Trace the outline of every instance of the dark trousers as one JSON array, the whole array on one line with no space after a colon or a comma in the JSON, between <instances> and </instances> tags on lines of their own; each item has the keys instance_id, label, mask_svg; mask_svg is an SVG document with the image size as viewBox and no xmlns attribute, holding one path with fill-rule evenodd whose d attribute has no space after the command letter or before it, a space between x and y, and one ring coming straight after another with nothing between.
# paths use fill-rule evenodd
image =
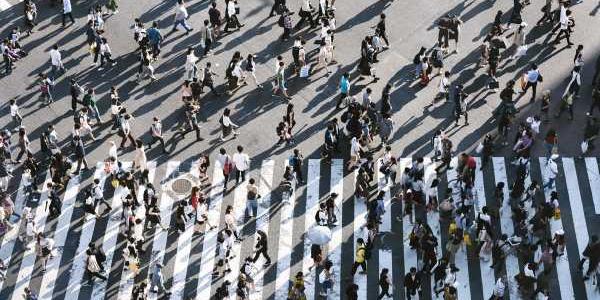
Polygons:
<instances>
[{"instance_id":1,"label":"dark trousers","mask_svg":"<svg viewBox=\"0 0 600 300\"><path fill-rule=\"evenodd\" d=\"M161 145L164 152L166 152L166 148L164 138L162 137L156 136L152 136L152 140L151 141L148 145L148 148L151 148L156 141L159 141Z\"/></svg>"},{"instance_id":2,"label":"dark trousers","mask_svg":"<svg viewBox=\"0 0 600 300\"><path fill-rule=\"evenodd\" d=\"M412 288L406 287L406 299L409 300L413 298L410 298L416 296L417 290L417 288Z\"/></svg>"},{"instance_id":3,"label":"dark trousers","mask_svg":"<svg viewBox=\"0 0 600 300\"><path fill-rule=\"evenodd\" d=\"M379 295L378 294L378 299L382 299L384 296L391 297L393 296L390 294L389 293L389 285L385 284L387 285L380 285L381 289L381 291Z\"/></svg>"},{"instance_id":4,"label":"dark trousers","mask_svg":"<svg viewBox=\"0 0 600 300\"><path fill-rule=\"evenodd\" d=\"M355 261L352 266L352 275L354 276L359 266L361 266L363 272L367 272L367 266L366 261L365 261L361 263Z\"/></svg>"},{"instance_id":5,"label":"dark trousers","mask_svg":"<svg viewBox=\"0 0 600 300\"><path fill-rule=\"evenodd\" d=\"M389 46L390 43L389 43L387 35L385 31L381 32L380 31L379 37L384 40L387 46Z\"/></svg>"},{"instance_id":6,"label":"dark trousers","mask_svg":"<svg viewBox=\"0 0 600 300\"><path fill-rule=\"evenodd\" d=\"M71 108L75 113L77 109L78 97L72 96L71 99Z\"/></svg>"},{"instance_id":7,"label":"dark trousers","mask_svg":"<svg viewBox=\"0 0 600 300\"><path fill-rule=\"evenodd\" d=\"M294 171L296 175L297 180L301 182L303 181L303 174L301 168L294 168Z\"/></svg>"},{"instance_id":8,"label":"dark trousers","mask_svg":"<svg viewBox=\"0 0 600 300\"><path fill-rule=\"evenodd\" d=\"M62 18L62 25L65 26L66 22L66 20L67 16L68 16L71 22L71 23L75 23L75 21L73 17L71 12L67 12L69 13L63 13Z\"/></svg>"},{"instance_id":9,"label":"dark trousers","mask_svg":"<svg viewBox=\"0 0 600 300\"><path fill-rule=\"evenodd\" d=\"M107 280L107 277L98 272L92 272L88 270L89 280L91 282L93 282L94 277L97 277L105 281Z\"/></svg>"},{"instance_id":10,"label":"dark trousers","mask_svg":"<svg viewBox=\"0 0 600 300\"><path fill-rule=\"evenodd\" d=\"M274 16L276 13L276 9L279 7L277 6L284 5L285 7L285 0L275 0L270 12L269 16Z\"/></svg>"},{"instance_id":11,"label":"dark trousers","mask_svg":"<svg viewBox=\"0 0 600 300\"><path fill-rule=\"evenodd\" d=\"M589 109L588 112L591 116L594 111L594 108L598 108L600 111L600 98L599 100L595 100L593 98Z\"/></svg>"},{"instance_id":12,"label":"dark trousers","mask_svg":"<svg viewBox=\"0 0 600 300\"><path fill-rule=\"evenodd\" d=\"M81 157L77 158L77 167L75 173L79 172L81 168L82 163L83 164L85 169L88 169L88 164L86 159L84 158L86 157Z\"/></svg>"},{"instance_id":13,"label":"dark trousers","mask_svg":"<svg viewBox=\"0 0 600 300\"><path fill-rule=\"evenodd\" d=\"M532 89L532 95L531 99L534 100L536 96L537 84L537 82L530 82L528 81L524 90L523 89L523 93L526 93L530 86Z\"/></svg>"},{"instance_id":14,"label":"dark trousers","mask_svg":"<svg viewBox=\"0 0 600 300\"><path fill-rule=\"evenodd\" d=\"M241 171L240 170L236 170L236 184L240 182L240 176L242 180L243 183L246 179L245 178L246 171L245 170Z\"/></svg>"},{"instance_id":15,"label":"dark trousers","mask_svg":"<svg viewBox=\"0 0 600 300\"><path fill-rule=\"evenodd\" d=\"M270 264L271 263L271 259L268 254L266 248L262 248L256 252L254 257L253 260L254 264L258 259L261 254L262 254L266 260L266 264Z\"/></svg>"},{"instance_id":16,"label":"dark trousers","mask_svg":"<svg viewBox=\"0 0 600 300\"><path fill-rule=\"evenodd\" d=\"M125 134L121 132L122 141L121 142L119 148L124 148L127 141L127 139L129 139L132 145L135 146L135 139L130 132L127 134Z\"/></svg>"},{"instance_id":17,"label":"dark trousers","mask_svg":"<svg viewBox=\"0 0 600 300\"><path fill-rule=\"evenodd\" d=\"M282 40L286 40L290 38L291 32L291 28L284 28L283 34L282 36Z\"/></svg>"},{"instance_id":18,"label":"dark trousers","mask_svg":"<svg viewBox=\"0 0 600 300\"><path fill-rule=\"evenodd\" d=\"M305 21L308 21L311 27L312 28L316 27L316 24L312 16L312 13L309 11L305 11L301 10L299 14L300 18L300 19L296 25L295 26L296 29L301 29L304 24Z\"/></svg>"},{"instance_id":19,"label":"dark trousers","mask_svg":"<svg viewBox=\"0 0 600 300\"><path fill-rule=\"evenodd\" d=\"M56 216L60 215L61 211L61 209L60 200L56 200L52 199L50 202L49 208L49 212L50 216Z\"/></svg>"},{"instance_id":20,"label":"dark trousers","mask_svg":"<svg viewBox=\"0 0 600 300\"><path fill-rule=\"evenodd\" d=\"M203 54L205 57L208 54L211 48L212 44L212 40L210 39L205 39L205 44Z\"/></svg>"},{"instance_id":21,"label":"dark trousers","mask_svg":"<svg viewBox=\"0 0 600 300\"><path fill-rule=\"evenodd\" d=\"M554 41L554 43L559 43L563 36L564 35L566 39L569 46L573 44L570 40L570 37L571 33L569 29L568 28L566 29L561 29L557 35Z\"/></svg>"}]
</instances>

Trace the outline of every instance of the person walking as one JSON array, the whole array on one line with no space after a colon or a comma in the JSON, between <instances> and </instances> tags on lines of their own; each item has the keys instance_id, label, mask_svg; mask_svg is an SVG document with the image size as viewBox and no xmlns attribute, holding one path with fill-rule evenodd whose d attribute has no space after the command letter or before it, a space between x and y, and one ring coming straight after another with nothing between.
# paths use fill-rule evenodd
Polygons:
<instances>
[{"instance_id":1,"label":"person walking","mask_svg":"<svg viewBox=\"0 0 600 300\"><path fill-rule=\"evenodd\" d=\"M158 56L160 53L160 47L162 43L163 39L163 37L159 29L158 28L158 24L155 20L155 22L153 22L151 28L150 27L147 31L148 44L149 43L151 49L152 57L154 60L158 58Z\"/></svg>"},{"instance_id":2,"label":"person walking","mask_svg":"<svg viewBox=\"0 0 600 300\"><path fill-rule=\"evenodd\" d=\"M367 257L367 251L365 243L363 239L362 238L358 238L356 242L356 250L355 255L354 262L352 266L352 276L354 276L359 266L363 269L360 273L361 274L367 274L367 265L366 261Z\"/></svg>"},{"instance_id":3,"label":"person walking","mask_svg":"<svg viewBox=\"0 0 600 300\"><path fill-rule=\"evenodd\" d=\"M131 143L131 145L135 147L135 139L132 134L131 131L131 126L130 122L134 118L129 114L125 112L127 111L123 108L120 113L119 120L120 127L119 130L119 134L122 138L119 148L119 150L123 150L128 139Z\"/></svg>"},{"instance_id":4,"label":"person walking","mask_svg":"<svg viewBox=\"0 0 600 300\"><path fill-rule=\"evenodd\" d=\"M349 72L345 72L342 76L340 80L339 87L340 94L336 103L336 109L340 109L340 105L343 103L344 99L349 96L350 88Z\"/></svg>"},{"instance_id":5,"label":"person walking","mask_svg":"<svg viewBox=\"0 0 600 300\"><path fill-rule=\"evenodd\" d=\"M392 282L389 275L389 269L387 268L383 268L379 276L379 281L378 283L380 288L380 292L378 296L378 299L383 299L384 297L393 298L392 293L391 295L389 291L391 284L392 286Z\"/></svg>"},{"instance_id":6,"label":"person walking","mask_svg":"<svg viewBox=\"0 0 600 300\"><path fill-rule=\"evenodd\" d=\"M165 280L162 271L163 266L161 263L157 263L154 268L151 275L151 281L150 292L154 293L158 293L162 292L167 297L171 295L171 292L167 291L164 285Z\"/></svg>"},{"instance_id":7,"label":"person walking","mask_svg":"<svg viewBox=\"0 0 600 300\"><path fill-rule=\"evenodd\" d=\"M246 172L249 168L250 164L250 159L248 155L249 154L243 153L244 149L241 145L237 145L237 153L233 154L232 159L235 167L236 173L236 185L240 183L240 178L242 182L244 182L246 177Z\"/></svg>"},{"instance_id":8,"label":"person walking","mask_svg":"<svg viewBox=\"0 0 600 300\"><path fill-rule=\"evenodd\" d=\"M264 262L264 267L268 267L271 263L271 259L269 255L268 254L268 242L267 235L264 231L260 230L257 230L257 240L255 248L255 253L252 263L256 263L261 254L266 260L265 264Z\"/></svg>"},{"instance_id":9,"label":"person walking","mask_svg":"<svg viewBox=\"0 0 600 300\"><path fill-rule=\"evenodd\" d=\"M166 154L170 153L166 150L166 148L162 130L162 124L161 120L157 117L153 117L153 122L151 125L150 130L151 138L152 138L149 144L148 145L148 149L151 149L155 142L159 141L162 148L162 152Z\"/></svg>"},{"instance_id":10,"label":"person walking","mask_svg":"<svg viewBox=\"0 0 600 300\"><path fill-rule=\"evenodd\" d=\"M248 217L253 218L256 216L257 209L258 205L258 198L260 198L260 194L258 192L258 187L256 186L256 182L254 178L250 178L248 182L248 184L246 188L247 190L246 208L245 212Z\"/></svg>"},{"instance_id":11,"label":"person walking","mask_svg":"<svg viewBox=\"0 0 600 300\"><path fill-rule=\"evenodd\" d=\"M272 93L276 95L280 90L282 94L286 100L290 100L293 98L288 95L285 80L285 63L282 61L278 62L278 66L275 77L275 85L272 90Z\"/></svg>"},{"instance_id":12,"label":"person walking","mask_svg":"<svg viewBox=\"0 0 600 300\"><path fill-rule=\"evenodd\" d=\"M555 181L557 176L558 176L558 167L556 162L554 161L558 158L558 154L554 154L547 160L545 170L548 180L543 186L544 189L550 189L550 190L554 188Z\"/></svg>"},{"instance_id":13,"label":"person walking","mask_svg":"<svg viewBox=\"0 0 600 300\"><path fill-rule=\"evenodd\" d=\"M173 27L172 28L171 33L173 33L178 30L177 26L181 25L186 31L186 35L194 29L192 28L188 25L187 20L190 17L186 8L183 0L178 0L177 2L177 6L175 12Z\"/></svg>"},{"instance_id":14,"label":"person walking","mask_svg":"<svg viewBox=\"0 0 600 300\"><path fill-rule=\"evenodd\" d=\"M100 64L98 70L102 70L104 67L105 60L107 62L113 66L117 64L117 63L112 57L112 52L106 38L101 38L100 51Z\"/></svg>"},{"instance_id":15,"label":"person walking","mask_svg":"<svg viewBox=\"0 0 600 300\"><path fill-rule=\"evenodd\" d=\"M77 167L74 173L72 174L76 175L80 172L82 164L83 164L84 168L84 170L89 170L88 163L85 157L86 154L83 142L79 136L75 136L74 135L73 140L75 148L74 154L75 152L75 157L77 161Z\"/></svg>"},{"instance_id":16,"label":"person walking","mask_svg":"<svg viewBox=\"0 0 600 300\"><path fill-rule=\"evenodd\" d=\"M404 280L404 284L406 291L406 299L409 300L416 296L418 290L420 296L421 292L421 281L420 277L417 272L417 268L415 267L411 267L409 273L406 274Z\"/></svg>"},{"instance_id":17,"label":"person walking","mask_svg":"<svg viewBox=\"0 0 600 300\"><path fill-rule=\"evenodd\" d=\"M222 168L222 172L224 177L223 182L223 189L226 193L227 189L227 184L229 180L230 175L233 170L233 163L231 157L229 156L224 148L220 148L219 153L217 156L217 160Z\"/></svg>"},{"instance_id":18,"label":"person walking","mask_svg":"<svg viewBox=\"0 0 600 300\"><path fill-rule=\"evenodd\" d=\"M72 15L72 11L71 0L62 0L63 2L62 24L63 28L66 24L66 19L68 16L72 24L76 23Z\"/></svg>"},{"instance_id":19,"label":"person walking","mask_svg":"<svg viewBox=\"0 0 600 300\"><path fill-rule=\"evenodd\" d=\"M221 117L219 121L222 129L220 139L223 142L225 142L227 137L232 133L233 133L233 138L236 138L239 133L234 129L239 128L239 126L232 122L230 118L230 116L231 112L229 108L225 108Z\"/></svg>"},{"instance_id":20,"label":"person walking","mask_svg":"<svg viewBox=\"0 0 600 300\"><path fill-rule=\"evenodd\" d=\"M543 77L538 69L538 68L537 64L533 63L532 63L529 71L527 71L525 75L527 83L525 87L522 92L521 90L521 95L525 95L530 87L532 88L532 96L529 103L533 103L535 99L536 95L537 84L543 82Z\"/></svg>"},{"instance_id":21,"label":"person walking","mask_svg":"<svg viewBox=\"0 0 600 300\"><path fill-rule=\"evenodd\" d=\"M583 277L584 281L589 279L593 272L597 269L600 262L600 241L597 235L592 235L590 240L588 244L582 253L581 257L582 257L578 264L578 269L583 272L583 266L586 260L590 261L589 262L588 268Z\"/></svg>"},{"instance_id":22,"label":"person walking","mask_svg":"<svg viewBox=\"0 0 600 300\"><path fill-rule=\"evenodd\" d=\"M554 45L558 45L563 38L563 34L567 41L567 48L571 48L573 44L570 39L572 33L575 26L575 21L570 10L567 9L563 15L563 10L564 6L561 6L560 21L559 26L558 24L559 31L553 43ZM554 32L556 28L552 31Z\"/></svg>"},{"instance_id":23,"label":"person walking","mask_svg":"<svg viewBox=\"0 0 600 300\"><path fill-rule=\"evenodd\" d=\"M10 113L11 117L14 127L11 131L17 131L21 128L23 119L19 111L19 107L17 104L16 99L11 99L9 102Z\"/></svg>"},{"instance_id":24,"label":"person walking","mask_svg":"<svg viewBox=\"0 0 600 300\"><path fill-rule=\"evenodd\" d=\"M55 44L50 51L51 65L52 65L51 72L52 81L54 81L56 77L57 77L65 73L66 71L62 61L62 57L57 44ZM57 72L61 72L58 75Z\"/></svg>"},{"instance_id":25,"label":"person walking","mask_svg":"<svg viewBox=\"0 0 600 300\"><path fill-rule=\"evenodd\" d=\"M213 24L212 26L210 20L206 19L203 23L204 25L201 30L201 37L200 39L201 45L203 49L203 56L207 56L210 53L213 42L214 36L214 31Z\"/></svg>"},{"instance_id":26,"label":"person walking","mask_svg":"<svg viewBox=\"0 0 600 300\"><path fill-rule=\"evenodd\" d=\"M237 15L239 10L239 8L237 5L237 1L235 0L225 0L226 5L225 16L226 22L224 32L228 33L230 28L238 29L238 30L245 26L245 24L241 24L238 19Z\"/></svg>"},{"instance_id":27,"label":"person walking","mask_svg":"<svg viewBox=\"0 0 600 300\"><path fill-rule=\"evenodd\" d=\"M101 119L99 110L97 105L97 101L94 88L88 88L88 89L82 100L83 104L96 120L96 124L94 125L100 125L103 123Z\"/></svg>"},{"instance_id":28,"label":"person walking","mask_svg":"<svg viewBox=\"0 0 600 300\"><path fill-rule=\"evenodd\" d=\"M92 286L94 277L97 277L105 281L109 280L108 279L105 275L101 274L102 269L99 262L97 257L89 248L86 252L87 256L86 269L89 275L89 278L88 283Z\"/></svg>"}]
</instances>

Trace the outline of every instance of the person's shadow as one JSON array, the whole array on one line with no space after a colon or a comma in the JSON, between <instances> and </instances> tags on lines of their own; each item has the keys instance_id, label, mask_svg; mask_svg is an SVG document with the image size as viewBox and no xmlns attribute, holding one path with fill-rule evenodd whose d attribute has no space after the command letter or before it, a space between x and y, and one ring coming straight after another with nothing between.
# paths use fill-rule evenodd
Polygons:
<instances>
[{"instance_id":1,"label":"person's shadow","mask_svg":"<svg viewBox=\"0 0 600 300\"><path fill-rule=\"evenodd\" d=\"M591 11L589 15L591 16L595 16L598 12L600 9L600 1L599 1L596 7Z\"/></svg>"}]
</instances>

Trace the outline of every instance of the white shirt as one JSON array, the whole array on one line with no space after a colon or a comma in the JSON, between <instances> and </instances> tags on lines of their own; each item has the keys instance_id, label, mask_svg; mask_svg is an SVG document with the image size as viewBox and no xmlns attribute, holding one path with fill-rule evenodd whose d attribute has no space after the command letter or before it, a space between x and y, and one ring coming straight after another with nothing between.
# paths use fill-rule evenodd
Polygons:
<instances>
[{"instance_id":1,"label":"white shirt","mask_svg":"<svg viewBox=\"0 0 600 300\"><path fill-rule=\"evenodd\" d=\"M111 53L111 50L108 44L109 43L104 43L100 45L100 50L101 54Z\"/></svg>"},{"instance_id":2,"label":"white shirt","mask_svg":"<svg viewBox=\"0 0 600 300\"><path fill-rule=\"evenodd\" d=\"M527 72L527 78L528 82L530 82L534 83L538 81L540 74L538 70L537 69L535 70L532 69Z\"/></svg>"},{"instance_id":3,"label":"white shirt","mask_svg":"<svg viewBox=\"0 0 600 300\"><path fill-rule=\"evenodd\" d=\"M118 158L117 149L117 148L116 144L113 144L109 149L109 153L108 151L109 157L114 157L116 159Z\"/></svg>"},{"instance_id":4,"label":"white shirt","mask_svg":"<svg viewBox=\"0 0 600 300\"><path fill-rule=\"evenodd\" d=\"M59 66L62 64L61 59L61 55L59 51L55 49L51 49L53 50L50 50L50 55L51 61L53 66Z\"/></svg>"},{"instance_id":5,"label":"white shirt","mask_svg":"<svg viewBox=\"0 0 600 300\"><path fill-rule=\"evenodd\" d=\"M449 86L450 85L449 80L447 77L443 76L442 77L438 88L440 93L446 93Z\"/></svg>"},{"instance_id":6,"label":"white shirt","mask_svg":"<svg viewBox=\"0 0 600 300\"><path fill-rule=\"evenodd\" d=\"M63 0L63 12L64 14L72 12L72 9L70 0Z\"/></svg>"},{"instance_id":7,"label":"white shirt","mask_svg":"<svg viewBox=\"0 0 600 300\"><path fill-rule=\"evenodd\" d=\"M186 59L185 68L186 71L190 71L193 70L194 66L198 60L198 56L197 58L192 52L191 54L187 55Z\"/></svg>"},{"instance_id":8,"label":"white shirt","mask_svg":"<svg viewBox=\"0 0 600 300\"><path fill-rule=\"evenodd\" d=\"M11 105L10 106L10 113L12 117L15 117L18 113L18 107L15 102L15 104Z\"/></svg>"},{"instance_id":9,"label":"white shirt","mask_svg":"<svg viewBox=\"0 0 600 300\"><path fill-rule=\"evenodd\" d=\"M230 17L235 15L236 13L234 1L232 0L227 3L227 8L226 6L227 12Z\"/></svg>"},{"instance_id":10,"label":"white shirt","mask_svg":"<svg viewBox=\"0 0 600 300\"><path fill-rule=\"evenodd\" d=\"M234 126L235 128L235 124L233 124L228 116L223 115L222 118L222 123L224 127Z\"/></svg>"},{"instance_id":11,"label":"white shirt","mask_svg":"<svg viewBox=\"0 0 600 300\"><path fill-rule=\"evenodd\" d=\"M103 197L103 191L101 186L100 185L96 185L93 189L93 195L95 199L102 199Z\"/></svg>"},{"instance_id":12,"label":"white shirt","mask_svg":"<svg viewBox=\"0 0 600 300\"><path fill-rule=\"evenodd\" d=\"M232 229L236 227L235 216L234 218L233 213L227 213L226 215L225 213L224 220L225 224L230 228L232 228Z\"/></svg>"},{"instance_id":13,"label":"white shirt","mask_svg":"<svg viewBox=\"0 0 600 300\"><path fill-rule=\"evenodd\" d=\"M546 166L546 170L549 179L553 179L557 177L558 171L556 162L553 161L555 160L550 159L547 164Z\"/></svg>"},{"instance_id":14,"label":"white shirt","mask_svg":"<svg viewBox=\"0 0 600 300\"><path fill-rule=\"evenodd\" d=\"M176 20L180 21L188 18L188 14L187 10L184 5L178 5L176 10L175 17Z\"/></svg>"},{"instance_id":15,"label":"white shirt","mask_svg":"<svg viewBox=\"0 0 600 300\"><path fill-rule=\"evenodd\" d=\"M155 121L151 127L152 133L153 136L157 136L158 137L162 136L162 125L160 121L157 121L156 123Z\"/></svg>"},{"instance_id":16,"label":"white shirt","mask_svg":"<svg viewBox=\"0 0 600 300\"><path fill-rule=\"evenodd\" d=\"M238 153L240 152L233 154L232 159L235 166L237 170L242 171L248 170L249 166L250 160L248 155L244 153Z\"/></svg>"}]
</instances>

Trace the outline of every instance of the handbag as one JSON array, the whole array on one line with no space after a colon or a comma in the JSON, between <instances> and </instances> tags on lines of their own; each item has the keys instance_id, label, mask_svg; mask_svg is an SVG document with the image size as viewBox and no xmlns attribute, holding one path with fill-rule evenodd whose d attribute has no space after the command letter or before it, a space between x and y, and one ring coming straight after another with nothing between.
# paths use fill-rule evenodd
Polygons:
<instances>
[{"instance_id":1,"label":"handbag","mask_svg":"<svg viewBox=\"0 0 600 300\"><path fill-rule=\"evenodd\" d=\"M553 216L555 220L560 220L561 216L561 212L560 207L559 209L558 207L554 209L554 211Z\"/></svg>"},{"instance_id":2,"label":"handbag","mask_svg":"<svg viewBox=\"0 0 600 300\"><path fill-rule=\"evenodd\" d=\"M475 150L477 154L483 153L482 152L484 147L483 143L479 143Z\"/></svg>"},{"instance_id":3,"label":"handbag","mask_svg":"<svg viewBox=\"0 0 600 300\"><path fill-rule=\"evenodd\" d=\"M224 175L229 175L233 169L233 165L231 161L227 158L223 167L223 171Z\"/></svg>"},{"instance_id":4,"label":"handbag","mask_svg":"<svg viewBox=\"0 0 600 300\"><path fill-rule=\"evenodd\" d=\"M111 185L114 186L112 187L116 189L119 185L119 180L115 178L116 179L112 179L111 181Z\"/></svg>"},{"instance_id":5,"label":"handbag","mask_svg":"<svg viewBox=\"0 0 600 300\"><path fill-rule=\"evenodd\" d=\"M309 76L310 66L308 65L304 65L306 66L302 66L302 68L300 70L300 75L298 75L302 78L307 78Z\"/></svg>"}]
</instances>

